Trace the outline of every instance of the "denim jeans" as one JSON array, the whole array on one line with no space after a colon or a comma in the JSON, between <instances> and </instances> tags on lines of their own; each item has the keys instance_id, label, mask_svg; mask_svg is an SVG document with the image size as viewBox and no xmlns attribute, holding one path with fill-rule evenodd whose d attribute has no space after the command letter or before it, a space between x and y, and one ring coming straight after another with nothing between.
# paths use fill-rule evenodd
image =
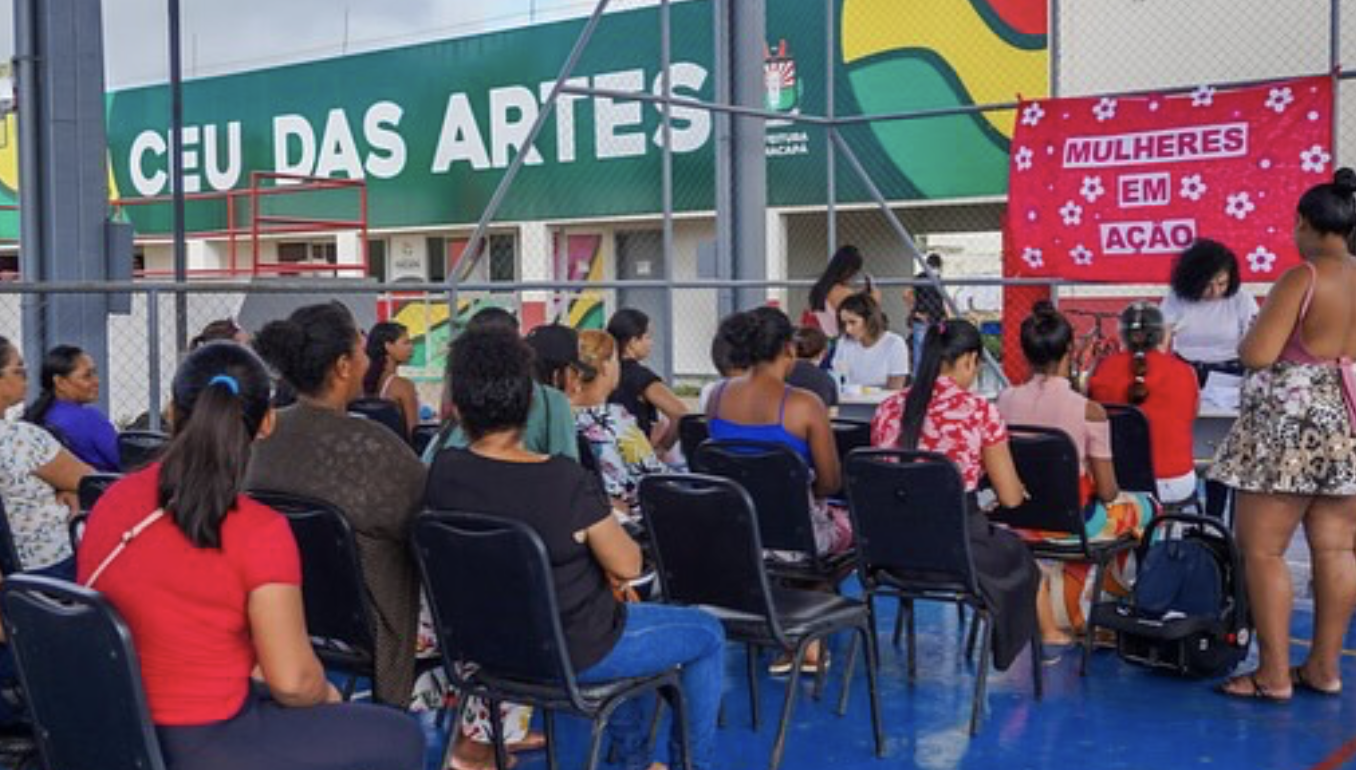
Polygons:
<instances>
[{"instance_id":1,"label":"denim jeans","mask_svg":"<svg viewBox=\"0 0 1356 770\"><path fill-rule=\"evenodd\" d=\"M680 664L694 770L709 770L714 767L715 728L723 687L723 660L724 632L720 622L707 612L698 609L655 604L635 603L628 605L623 634L610 652L601 660L578 675L582 683L594 683L622 678L651 675ZM609 723L609 733L618 748L625 770L642 770L651 764L645 752L648 723L646 716L648 699L639 698L626 701L614 713ZM680 736L676 719L670 737L669 767L683 767Z\"/></svg>"},{"instance_id":2,"label":"denim jeans","mask_svg":"<svg viewBox=\"0 0 1356 770\"><path fill-rule=\"evenodd\" d=\"M911 324L911 346L912 358L910 371L917 372L920 365L923 352L924 341L929 327L928 323L921 321L913 321Z\"/></svg>"}]
</instances>

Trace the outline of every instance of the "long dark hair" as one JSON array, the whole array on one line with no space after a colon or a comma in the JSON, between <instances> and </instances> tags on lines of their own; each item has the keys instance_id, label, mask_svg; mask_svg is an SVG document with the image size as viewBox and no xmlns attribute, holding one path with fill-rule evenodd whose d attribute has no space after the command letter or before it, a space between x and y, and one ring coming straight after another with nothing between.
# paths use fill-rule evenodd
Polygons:
<instances>
[{"instance_id":1,"label":"long dark hair","mask_svg":"<svg viewBox=\"0 0 1356 770\"><path fill-rule=\"evenodd\" d=\"M1025 357L1034 370L1043 372L1059 362L1071 349L1074 334L1071 323L1048 300L1040 300L1033 305L1031 313L1021 324L1020 335L1021 346Z\"/></svg>"},{"instance_id":2,"label":"long dark hair","mask_svg":"<svg viewBox=\"0 0 1356 770\"><path fill-rule=\"evenodd\" d=\"M906 396L900 424L899 447L908 450L916 450L937 379L944 365L952 365L964 355L981 352L982 348L982 339L978 330L971 322L961 319L937 321L930 325L924 339L922 355L914 373L914 378Z\"/></svg>"},{"instance_id":3,"label":"long dark hair","mask_svg":"<svg viewBox=\"0 0 1356 770\"><path fill-rule=\"evenodd\" d=\"M57 399L55 391L55 381L57 377L68 377L75 371L84 352L80 347L69 345L58 345L47 352L43 358L40 377L40 394L24 411L21 419L34 424L43 425L47 415Z\"/></svg>"},{"instance_id":4,"label":"long dark hair","mask_svg":"<svg viewBox=\"0 0 1356 770\"><path fill-rule=\"evenodd\" d=\"M288 319L272 321L262 328L253 342L255 350L278 371L297 392L309 396L319 395L333 366L342 356L351 354L359 333L351 313L342 303L335 301L298 308Z\"/></svg>"},{"instance_id":5,"label":"long dark hair","mask_svg":"<svg viewBox=\"0 0 1356 770\"><path fill-rule=\"evenodd\" d=\"M1170 280L1171 289L1178 297L1193 302L1201 300L1208 286L1218 273L1225 272L1229 275L1229 284L1222 296L1231 297L1237 293L1241 284L1239 265L1236 255L1226 246L1210 239L1199 238L1180 254L1173 264Z\"/></svg>"},{"instance_id":6,"label":"long dark hair","mask_svg":"<svg viewBox=\"0 0 1356 770\"><path fill-rule=\"evenodd\" d=\"M809 295L809 305L811 310L822 311L826 309L826 300L831 289L838 284L846 283L856 276L864 267L864 258L856 246L848 244L841 247L834 253L824 271L811 289Z\"/></svg>"},{"instance_id":7,"label":"long dark hair","mask_svg":"<svg viewBox=\"0 0 1356 770\"><path fill-rule=\"evenodd\" d=\"M395 342L408 333L405 326L397 322L386 321L375 324L369 332L366 345L366 352L370 363L363 380L364 395L373 396L377 394L388 356L386 345Z\"/></svg>"},{"instance_id":8,"label":"long dark hair","mask_svg":"<svg viewBox=\"0 0 1356 770\"><path fill-rule=\"evenodd\" d=\"M233 509L242 490L254 440L270 408L270 378L262 361L248 349L234 342L209 342L190 354L176 372L172 386L173 414L173 436L164 454L158 482L158 502L194 546L201 548L218 548L221 544L221 527L226 515Z\"/></svg>"},{"instance_id":9,"label":"long dark hair","mask_svg":"<svg viewBox=\"0 0 1356 770\"><path fill-rule=\"evenodd\" d=\"M1141 301L1127 306L1120 315L1120 331L1127 348L1132 355L1131 369L1133 380L1128 392L1128 401L1137 406L1147 399L1149 391L1146 381L1148 372L1148 353L1163 342L1165 331L1165 321L1161 310L1154 304Z\"/></svg>"},{"instance_id":10,"label":"long dark hair","mask_svg":"<svg viewBox=\"0 0 1356 770\"><path fill-rule=\"evenodd\" d=\"M1298 213L1320 234L1336 234L1349 239L1356 228L1356 185L1356 172L1346 167L1337 169L1331 182L1313 186L1302 195L1297 206Z\"/></svg>"},{"instance_id":11,"label":"long dark hair","mask_svg":"<svg viewBox=\"0 0 1356 770\"><path fill-rule=\"evenodd\" d=\"M632 340L642 338L650 327L650 319L644 312L633 308L622 308L615 312L607 324L607 330L617 341L619 357L625 359L628 345Z\"/></svg>"}]
</instances>

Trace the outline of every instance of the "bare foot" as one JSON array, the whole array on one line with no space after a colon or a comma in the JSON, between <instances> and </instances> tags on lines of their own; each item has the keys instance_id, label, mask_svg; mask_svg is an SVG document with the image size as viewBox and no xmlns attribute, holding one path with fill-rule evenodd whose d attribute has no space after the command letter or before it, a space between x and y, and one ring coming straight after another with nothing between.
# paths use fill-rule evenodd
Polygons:
<instances>
[{"instance_id":1,"label":"bare foot","mask_svg":"<svg viewBox=\"0 0 1356 770\"><path fill-rule=\"evenodd\" d=\"M458 735L449 766L447 770L496 770L494 750L492 744L483 744ZM517 760L511 753L508 757L508 768L512 768L517 764Z\"/></svg>"}]
</instances>

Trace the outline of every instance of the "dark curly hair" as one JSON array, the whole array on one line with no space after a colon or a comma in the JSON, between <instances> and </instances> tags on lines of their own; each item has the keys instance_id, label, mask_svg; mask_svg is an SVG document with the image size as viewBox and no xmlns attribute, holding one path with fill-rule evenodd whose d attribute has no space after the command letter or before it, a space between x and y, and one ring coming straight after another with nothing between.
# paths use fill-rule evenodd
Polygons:
<instances>
[{"instance_id":1,"label":"dark curly hair","mask_svg":"<svg viewBox=\"0 0 1356 770\"><path fill-rule=\"evenodd\" d=\"M492 327L465 331L451 346L447 367L452 402L456 407L463 428L472 440L503 430L522 428L526 423L532 400L533 386L533 352L517 334L505 329Z\"/></svg>"},{"instance_id":2,"label":"dark curly hair","mask_svg":"<svg viewBox=\"0 0 1356 770\"><path fill-rule=\"evenodd\" d=\"M1356 172L1346 167L1336 170L1332 182L1316 185L1308 189L1301 197L1297 207L1298 213L1320 234L1335 234L1349 239L1356 229L1356 185Z\"/></svg>"},{"instance_id":3,"label":"dark curly hair","mask_svg":"<svg viewBox=\"0 0 1356 770\"><path fill-rule=\"evenodd\" d=\"M736 368L747 369L759 364L775 361L786 351L793 338L795 328L784 312L775 308L765 306L732 315L721 324L719 332L728 345L727 361Z\"/></svg>"},{"instance_id":4,"label":"dark curly hair","mask_svg":"<svg viewBox=\"0 0 1356 770\"><path fill-rule=\"evenodd\" d=\"M1071 324L1049 301L1041 300L1034 304L1030 315L1021 323L1020 338L1023 353L1030 365L1038 372L1045 372L1060 361L1070 350L1074 336Z\"/></svg>"},{"instance_id":5,"label":"dark curly hair","mask_svg":"<svg viewBox=\"0 0 1356 770\"><path fill-rule=\"evenodd\" d=\"M1171 290L1179 297L1188 301L1200 301L1213 278L1222 271L1228 272L1229 284L1223 296L1233 297L1240 288L1240 272L1237 257L1229 248L1218 242L1200 237L1180 254L1174 262L1170 279Z\"/></svg>"},{"instance_id":6,"label":"dark curly hair","mask_svg":"<svg viewBox=\"0 0 1356 770\"><path fill-rule=\"evenodd\" d=\"M284 320L271 321L261 329L253 343L255 350L282 375L285 380L300 393L310 396L320 395L330 370L342 356L351 354L360 334L357 326L348 308L336 301L301 307Z\"/></svg>"}]
</instances>

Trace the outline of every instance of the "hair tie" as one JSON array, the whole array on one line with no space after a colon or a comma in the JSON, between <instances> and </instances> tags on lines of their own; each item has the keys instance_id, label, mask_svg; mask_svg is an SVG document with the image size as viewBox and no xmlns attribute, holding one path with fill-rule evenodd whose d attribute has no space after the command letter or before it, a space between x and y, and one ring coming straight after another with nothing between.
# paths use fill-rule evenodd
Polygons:
<instances>
[{"instance_id":1,"label":"hair tie","mask_svg":"<svg viewBox=\"0 0 1356 770\"><path fill-rule=\"evenodd\" d=\"M240 393L240 388L237 380L231 376L224 374L220 374L211 378L208 382L206 387L210 387L217 384L223 384L230 390L232 394L238 396Z\"/></svg>"},{"instance_id":2,"label":"hair tie","mask_svg":"<svg viewBox=\"0 0 1356 770\"><path fill-rule=\"evenodd\" d=\"M947 325L945 320L940 320L936 322L936 328L939 335L945 335L947 331Z\"/></svg>"}]
</instances>

